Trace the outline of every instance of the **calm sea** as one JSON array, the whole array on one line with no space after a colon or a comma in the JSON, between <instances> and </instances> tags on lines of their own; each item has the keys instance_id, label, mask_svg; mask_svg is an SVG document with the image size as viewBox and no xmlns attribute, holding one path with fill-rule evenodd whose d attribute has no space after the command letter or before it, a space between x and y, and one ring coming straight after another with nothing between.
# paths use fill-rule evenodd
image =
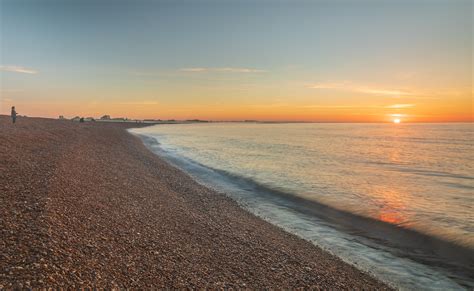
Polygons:
<instances>
[{"instance_id":1,"label":"calm sea","mask_svg":"<svg viewBox=\"0 0 474 291\"><path fill-rule=\"evenodd\" d=\"M474 287L474 124L268 124L256 123L210 123L200 124L159 125L131 131L141 135L150 148L203 183L229 195L250 211L275 224L310 241L383 280L403 289L450 289Z\"/></svg>"}]
</instances>

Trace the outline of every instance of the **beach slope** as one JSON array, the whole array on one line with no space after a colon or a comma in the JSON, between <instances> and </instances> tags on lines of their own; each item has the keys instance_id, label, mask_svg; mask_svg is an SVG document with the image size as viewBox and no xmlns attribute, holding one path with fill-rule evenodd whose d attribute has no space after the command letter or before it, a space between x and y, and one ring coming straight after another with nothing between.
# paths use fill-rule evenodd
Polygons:
<instances>
[{"instance_id":1,"label":"beach slope","mask_svg":"<svg viewBox=\"0 0 474 291\"><path fill-rule=\"evenodd\" d=\"M387 286L307 242L278 228L241 209L235 202L224 195L199 185L187 175L147 150L140 140L126 131L127 124L84 123L36 118L20 118L14 126L6 116L0 116L0 288L61 286L78 287L172 287L216 287L253 288L276 287L291 288L298 287L383 289Z\"/></svg>"}]
</instances>

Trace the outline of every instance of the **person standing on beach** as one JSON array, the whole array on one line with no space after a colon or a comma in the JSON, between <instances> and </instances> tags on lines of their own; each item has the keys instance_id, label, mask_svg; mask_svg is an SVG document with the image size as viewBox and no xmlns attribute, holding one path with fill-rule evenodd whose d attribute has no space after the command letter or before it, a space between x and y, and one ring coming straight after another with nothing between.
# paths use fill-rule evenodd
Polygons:
<instances>
[{"instance_id":1,"label":"person standing on beach","mask_svg":"<svg viewBox=\"0 0 474 291\"><path fill-rule=\"evenodd\" d=\"M11 111L11 116L13 125L16 121L17 113L15 109L15 106L12 106Z\"/></svg>"}]
</instances>

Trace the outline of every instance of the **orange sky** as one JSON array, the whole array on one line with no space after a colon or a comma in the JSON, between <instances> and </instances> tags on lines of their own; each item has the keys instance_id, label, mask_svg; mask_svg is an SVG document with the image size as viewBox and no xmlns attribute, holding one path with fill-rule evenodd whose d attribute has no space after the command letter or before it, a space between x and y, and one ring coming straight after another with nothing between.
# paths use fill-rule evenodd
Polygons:
<instances>
[{"instance_id":1,"label":"orange sky","mask_svg":"<svg viewBox=\"0 0 474 291\"><path fill-rule=\"evenodd\" d=\"M163 98L159 89L143 88L136 93L130 92L120 92L121 96L109 93L107 89L81 88L71 91L66 89L58 90L27 89L2 93L1 114L9 114L10 106L15 105L19 113L32 116L57 117L62 114L67 117L82 116L99 117L106 114L116 117L123 117L143 119L190 119L235 120L253 119L260 120L291 121L358 122L390 122L397 118L404 122L472 122L474 116L471 89L467 87L442 91L412 88L396 89L384 89L380 87L342 83L338 85L326 83L303 84L290 82L280 83L281 89L262 86L253 86L239 90L221 85L220 80L217 86L192 87L187 89L166 88ZM35 99L28 98L34 94Z\"/></svg>"},{"instance_id":2,"label":"orange sky","mask_svg":"<svg viewBox=\"0 0 474 291\"><path fill-rule=\"evenodd\" d=\"M6 1L1 8L0 114L8 114L14 104L21 115L50 117L99 116L105 115L142 119L272 120L281 121L386 122L399 119L403 122L473 122L472 1L371 1L326 3L320 2L271 4L264 2L253 5L238 1L226 4L190 3L183 5L150 1L120 1L121 5L110 6L108 1L96 2L74 0L54 2L25 0L21 5L16 1Z\"/></svg>"}]
</instances>

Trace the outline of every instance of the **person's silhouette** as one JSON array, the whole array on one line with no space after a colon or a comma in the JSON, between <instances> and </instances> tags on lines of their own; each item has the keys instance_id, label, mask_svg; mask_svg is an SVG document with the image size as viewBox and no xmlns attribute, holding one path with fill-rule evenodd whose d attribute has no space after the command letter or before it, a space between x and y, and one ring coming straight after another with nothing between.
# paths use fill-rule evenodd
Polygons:
<instances>
[{"instance_id":1,"label":"person's silhouette","mask_svg":"<svg viewBox=\"0 0 474 291\"><path fill-rule=\"evenodd\" d=\"M11 111L12 124L13 123L17 122L16 121L17 115L16 109L15 111L15 106L12 106Z\"/></svg>"}]
</instances>

